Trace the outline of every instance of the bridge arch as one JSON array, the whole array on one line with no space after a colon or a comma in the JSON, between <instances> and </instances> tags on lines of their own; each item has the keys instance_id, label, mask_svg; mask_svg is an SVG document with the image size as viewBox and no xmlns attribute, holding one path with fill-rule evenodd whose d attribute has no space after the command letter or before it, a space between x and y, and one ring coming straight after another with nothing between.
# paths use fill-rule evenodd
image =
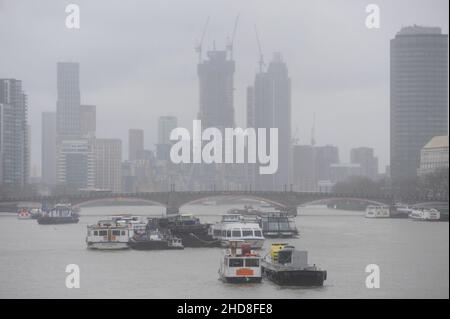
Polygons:
<instances>
[{"instance_id":1,"label":"bridge arch","mask_svg":"<svg viewBox=\"0 0 450 319\"><path fill-rule=\"evenodd\" d=\"M370 205L384 206L388 205L384 202L379 201L375 200L367 199L352 197L330 197L328 198L324 198L308 201L299 205L300 206L305 206L310 205L319 204L324 202L327 203L331 201L344 201L361 202L365 202L369 204Z\"/></svg>"},{"instance_id":2,"label":"bridge arch","mask_svg":"<svg viewBox=\"0 0 450 319\"><path fill-rule=\"evenodd\" d=\"M159 206L166 207L167 205L163 203L154 200L135 197L98 197L100 198L95 198L91 199L87 198L84 200L78 201L77 203L73 204L73 207L78 208L86 206L88 206L95 203L102 202L116 203L121 202L128 202L126 201L132 202L145 203Z\"/></svg>"},{"instance_id":3,"label":"bridge arch","mask_svg":"<svg viewBox=\"0 0 450 319\"><path fill-rule=\"evenodd\" d=\"M229 198L249 199L261 201L271 204L277 207L283 208L287 208L289 205L280 200L275 200L260 195L238 194L205 194L204 196L200 196L194 199L193 199L179 203L178 207L180 208L184 206L190 205L196 202L198 202L207 199L213 199L224 198L231 197Z\"/></svg>"}]
</instances>

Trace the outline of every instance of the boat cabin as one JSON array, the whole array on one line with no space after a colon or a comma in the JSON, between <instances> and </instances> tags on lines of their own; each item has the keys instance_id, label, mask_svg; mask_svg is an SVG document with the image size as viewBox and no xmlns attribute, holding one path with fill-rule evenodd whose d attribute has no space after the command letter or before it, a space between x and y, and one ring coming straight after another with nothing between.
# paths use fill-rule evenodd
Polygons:
<instances>
[{"instance_id":1,"label":"boat cabin","mask_svg":"<svg viewBox=\"0 0 450 319\"><path fill-rule=\"evenodd\" d=\"M226 282L260 282L262 277L261 266L261 259L260 255L251 250L250 245L234 241L230 243L230 248L225 250L222 261L220 265L219 272L222 280Z\"/></svg>"},{"instance_id":2,"label":"boat cabin","mask_svg":"<svg viewBox=\"0 0 450 319\"><path fill-rule=\"evenodd\" d=\"M232 222L240 222L242 218L242 215L238 214L223 214L221 217L221 222L227 222L225 223Z\"/></svg>"},{"instance_id":3,"label":"boat cabin","mask_svg":"<svg viewBox=\"0 0 450 319\"><path fill-rule=\"evenodd\" d=\"M92 225L88 226L87 239L88 242L128 242L129 238L129 228L125 225L118 224L112 220L100 220L96 225Z\"/></svg>"}]
</instances>

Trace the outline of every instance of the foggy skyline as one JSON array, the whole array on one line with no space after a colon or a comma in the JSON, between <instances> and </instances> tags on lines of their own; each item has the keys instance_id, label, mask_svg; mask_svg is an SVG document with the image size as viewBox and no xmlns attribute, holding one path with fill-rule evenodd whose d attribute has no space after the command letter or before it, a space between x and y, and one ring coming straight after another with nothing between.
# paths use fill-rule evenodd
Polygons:
<instances>
[{"instance_id":1,"label":"foggy skyline","mask_svg":"<svg viewBox=\"0 0 450 319\"><path fill-rule=\"evenodd\" d=\"M177 115L179 125L190 129L198 111L198 79L196 69L198 60L194 48L208 15L210 19L203 46L203 53L212 48L214 39L217 49L225 49L227 37L231 36L236 15L241 14L234 44L234 59L236 63L234 102L236 126L245 127L246 87L251 85L258 68L259 56L254 28L257 24L266 66L271 60L273 52L281 51L292 81L292 135L297 134L301 144L310 144L313 113L316 113L316 145L332 144L339 147L341 161L348 162L351 148L362 146L372 147L380 160L379 169L382 173L389 160L389 41L402 26L415 24L442 27L442 33L448 34L448 1L345 1L317 1L311 2L287 1L251 1L244 3L236 1L154 1L147 3L136 1L60 1L46 1L38 2L0 0L0 38L2 42L0 53L0 78L13 78L22 80L23 89L28 96L29 120L31 127L31 164L40 167L41 149L41 112L56 110L56 62L80 62L80 79L81 103L97 105L97 138L120 138L123 142L123 159L128 151L128 128L139 128L145 131L145 146L152 149L157 140L157 116ZM65 29L65 5L75 3L80 6L81 28L77 30ZM370 2L380 5L381 29L367 29L365 8Z\"/></svg>"}]
</instances>

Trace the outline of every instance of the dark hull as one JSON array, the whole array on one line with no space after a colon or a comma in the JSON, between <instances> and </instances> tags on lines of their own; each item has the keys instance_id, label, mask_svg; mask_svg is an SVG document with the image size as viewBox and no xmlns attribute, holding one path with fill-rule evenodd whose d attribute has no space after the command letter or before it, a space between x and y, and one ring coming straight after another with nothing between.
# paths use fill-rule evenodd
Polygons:
<instances>
[{"instance_id":1,"label":"dark hull","mask_svg":"<svg viewBox=\"0 0 450 319\"><path fill-rule=\"evenodd\" d=\"M294 232L288 233L277 233L275 234L271 232L267 233L268 232L263 232L264 237L267 238L293 238L298 237L298 233Z\"/></svg>"},{"instance_id":2,"label":"dark hull","mask_svg":"<svg viewBox=\"0 0 450 319\"><path fill-rule=\"evenodd\" d=\"M38 217L36 221L40 224L46 225L53 224L65 224L78 223L79 219L78 217Z\"/></svg>"},{"instance_id":3,"label":"dark hull","mask_svg":"<svg viewBox=\"0 0 450 319\"><path fill-rule=\"evenodd\" d=\"M178 249L182 249L185 247L177 247L169 246L167 241L161 240L150 240L140 241L130 240L128 244L132 249L139 250L159 250Z\"/></svg>"},{"instance_id":4,"label":"dark hull","mask_svg":"<svg viewBox=\"0 0 450 319\"><path fill-rule=\"evenodd\" d=\"M182 239L182 242L185 247L220 247L220 241L213 238L208 232L209 225L205 224L201 224L199 225L179 225L173 226L169 228L173 234L177 237Z\"/></svg>"},{"instance_id":5,"label":"dark hull","mask_svg":"<svg viewBox=\"0 0 450 319\"><path fill-rule=\"evenodd\" d=\"M227 283L237 283L235 284L242 283L261 283L262 279L262 277L224 277L222 280Z\"/></svg>"},{"instance_id":6,"label":"dark hull","mask_svg":"<svg viewBox=\"0 0 450 319\"><path fill-rule=\"evenodd\" d=\"M391 211L390 214L390 218L407 218L409 217L409 213L407 212L403 212Z\"/></svg>"},{"instance_id":7,"label":"dark hull","mask_svg":"<svg viewBox=\"0 0 450 319\"><path fill-rule=\"evenodd\" d=\"M222 246L220 241L215 239L211 236L207 234L185 233L181 233L174 231L173 234L178 237L181 238L182 242L185 247L218 247Z\"/></svg>"},{"instance_id":8,"label":"dark hull","mask_svg":"<svg viewBox=\"0 0 450 319\"><path fill-rule=\"evenodd\" d=\"M267 279L272 281L277 284L283 286L323 286L323 283L327 276L327 272L324 270L295 270L283 271L285 270L276 271L263 267L263 274Z\"/></svg>"}]
</instances>

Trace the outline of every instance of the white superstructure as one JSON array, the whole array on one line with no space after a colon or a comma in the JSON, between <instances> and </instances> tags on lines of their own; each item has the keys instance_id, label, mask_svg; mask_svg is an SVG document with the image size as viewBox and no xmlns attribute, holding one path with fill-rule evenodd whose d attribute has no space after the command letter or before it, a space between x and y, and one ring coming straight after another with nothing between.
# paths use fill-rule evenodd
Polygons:
<instances>
[{"instance_id":1,"label":"white superstructure","mask_svg":"<svg viewBox=\"0 0 450 319\"><path fill-rule=\"evenodd\" d=\"M438 210L431 208L413 208L412 211L409 216L410 218L415 220L430 221L435 221L440 220L440 213Z\"/></svg>"},{"instance_id":2,"label":"white superstructure","mask_svg":"<svg viewBox=\"0 0 450 319\"><path fill-rule=\"evenodd\" d=\"M368 218L389 218L390 216L390 208L387 206L380 206L368 205L366 209L366 213L365 217Z\"/></svg>"},{"instance_id":3,"label":"white superstructure","mask_svg":"<svg viewBox=\"0 0 450 319\"><path fill-rule=\"evenodd\" d=\"M264 240L262 230L258 223L254 222L247 222L243 220L241 215L235 214L226 214L222 216L221 221L211 226L209 230L210 234L215 239L221 240L222 247L229 247L231 241L237 241L239 247L243 244L249 244L252 249L258 249L263 246Z\"/></svg>"},{"instance_id":4,"label":"white superstructure","mask_svg":"<svg viewBox=\"0 0 450 319\"><path fill-rule=\"evenodd\" d=\"M91 249L110 250L125 249L129 248L128 244L129 238L129 232L128 225L124 224L119 224L112 220L100 220L97 224L93 225L87 226L87 235L86 239L87 247Z\"/></svg>"}]
</instances>

